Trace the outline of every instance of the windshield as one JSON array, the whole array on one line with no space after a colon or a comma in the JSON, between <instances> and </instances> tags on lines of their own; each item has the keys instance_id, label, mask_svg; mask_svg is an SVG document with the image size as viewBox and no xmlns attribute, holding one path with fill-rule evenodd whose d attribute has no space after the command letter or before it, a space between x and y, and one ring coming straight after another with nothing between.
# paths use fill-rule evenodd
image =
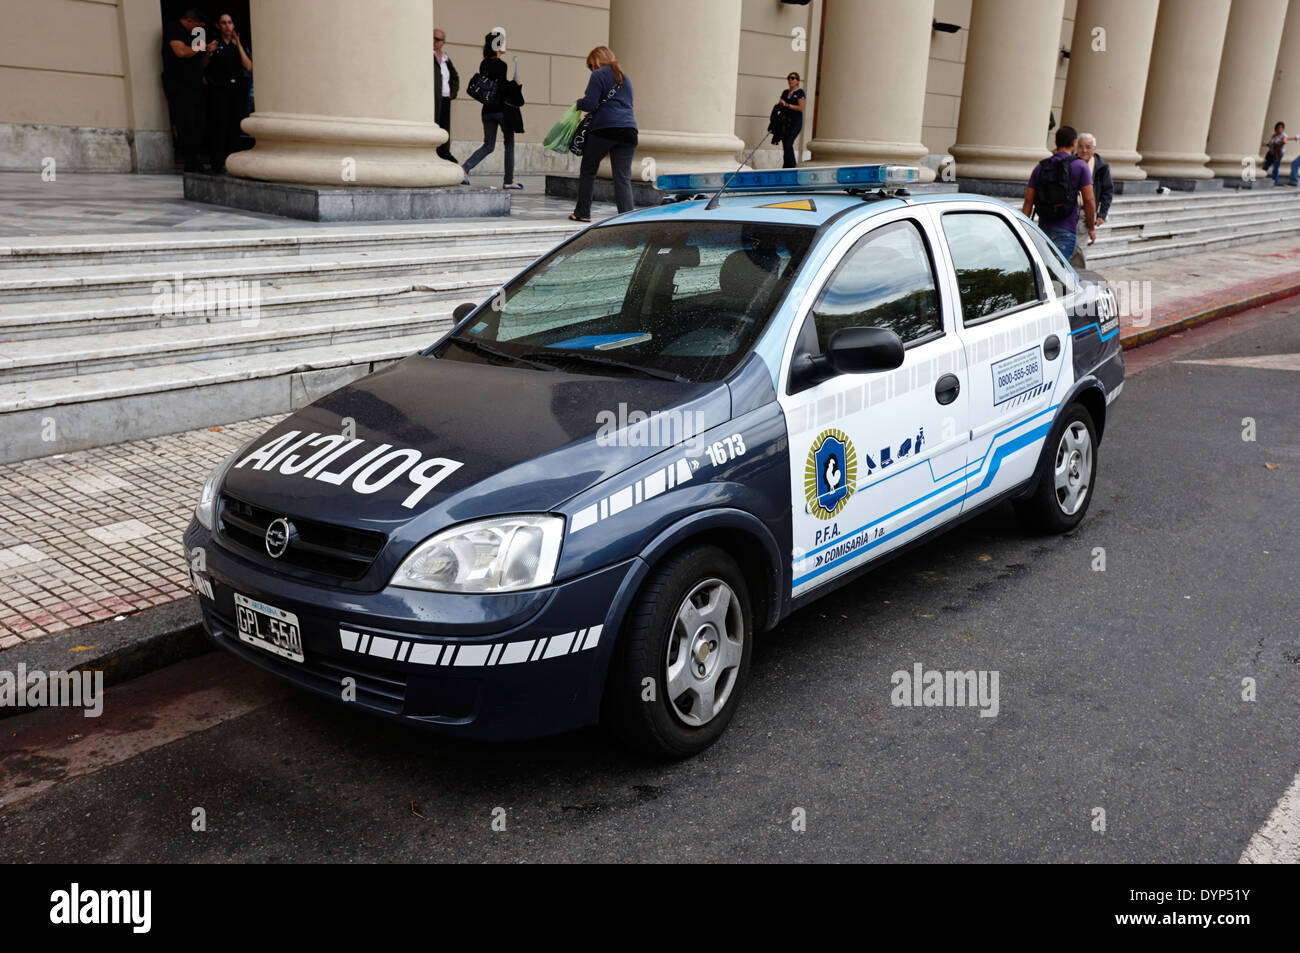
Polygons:
<instances>
[{"instance_id":1,"label":"windshield","mask_svg":"<svg viewBox=\"0 0 1300 953\"><path fill-rule=\"evenodd\" d=\"M716 380L736 367L761 333L809 247L814 231L811 227L723 222L677 221L602 227L587 231L516 278L490 304L466 322L439 351L447 359L558 368L575 373L637 375L694 381Z\"/></svg>"}]
</instances>

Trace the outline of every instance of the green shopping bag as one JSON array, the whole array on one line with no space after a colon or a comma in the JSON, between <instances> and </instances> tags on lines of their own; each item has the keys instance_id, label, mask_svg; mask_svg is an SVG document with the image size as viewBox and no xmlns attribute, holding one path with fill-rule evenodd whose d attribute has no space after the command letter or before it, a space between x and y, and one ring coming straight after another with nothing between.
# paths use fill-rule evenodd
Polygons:
<instances>
[{"instance_id":1,"label":"green shopping bag","mask_svg":"<svg viewBox=\"0 0 1300 953\"><path fill-rule=\"evenodd\" d=\"M570 106L561 119L555 124L546 137L543 144L545 149L551 151L563 154L568 154L569 146L575 131L582 117L581 113L576 106Z\"/></svg>"}]
</instances>

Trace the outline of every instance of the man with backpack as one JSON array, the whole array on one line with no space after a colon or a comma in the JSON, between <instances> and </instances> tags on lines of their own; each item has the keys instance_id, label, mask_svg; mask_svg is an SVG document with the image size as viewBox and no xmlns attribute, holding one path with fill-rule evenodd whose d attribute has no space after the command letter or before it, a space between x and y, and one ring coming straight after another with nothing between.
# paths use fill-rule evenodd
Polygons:
<instances>
[{"instance_id":1,"label":"man with backpack","mask_svg":"<svg viewBox=\"0 0 1300 953\"><path fill-rule=\"evenodd\" d=\"M1051 157L1041 161L1030 175L1021 211L1028 217L1037 212L1040 227L1068 261L1076 247L1080 194L1082 198L1090 245L1095 241L1096 207L1091 173L1086 162L1073 154L1077 138L1076 129L1064 124L1055 133L1056 150Z\"/></svg>"}]
</instances>

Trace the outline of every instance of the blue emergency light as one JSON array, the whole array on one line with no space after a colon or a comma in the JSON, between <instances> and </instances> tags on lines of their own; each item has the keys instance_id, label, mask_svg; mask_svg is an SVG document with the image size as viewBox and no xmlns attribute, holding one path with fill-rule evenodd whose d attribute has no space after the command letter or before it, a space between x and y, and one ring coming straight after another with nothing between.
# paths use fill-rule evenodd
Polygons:
<instances>
[{"instance_id":1,"label":"blue emergency light","mask_svg":"<svg viewBox=\"0 0 1300 953\"><path fill-rule=\"evenodd\" d=\"M726 192L819 191L899 187L920 182L920 170L916 167L896 165L872 164L874 165L811 167L762 170L732 173L720 172L672 174L657 176L657 186L661 191L680 193L698 193L720 190L726 182Z\"/></svg>"}]
</instances>

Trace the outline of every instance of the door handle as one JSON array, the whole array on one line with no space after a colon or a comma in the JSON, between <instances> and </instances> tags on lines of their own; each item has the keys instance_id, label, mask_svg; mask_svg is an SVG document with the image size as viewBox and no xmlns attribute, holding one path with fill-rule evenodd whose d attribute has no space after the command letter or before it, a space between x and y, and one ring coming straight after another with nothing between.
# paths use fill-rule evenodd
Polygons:
<instances>
[{"instance_id":1,"label":"door handle","mask_svg":"<svg viewBox=\"0 0 1300 953\"><path fill-rule=\"evenodd\" d=\"M1061 348L1060 339L1055 335L1051 335L1045 341L1043 347L1044 356L1049 361L1053 361L1059 356Z\"/></svg>"},{"instance_id":2,"label":"door handle","mask_svg":"<svg viewBox=\"0 0 1300 953\"><path fill-rule=\"evenodd\" d=\"M935 386L935 396L938 402L943 405L951 404L959 394L960 388L960 382L958 377L949 373L940 377Z\"/></svg>"}]
</instances>

